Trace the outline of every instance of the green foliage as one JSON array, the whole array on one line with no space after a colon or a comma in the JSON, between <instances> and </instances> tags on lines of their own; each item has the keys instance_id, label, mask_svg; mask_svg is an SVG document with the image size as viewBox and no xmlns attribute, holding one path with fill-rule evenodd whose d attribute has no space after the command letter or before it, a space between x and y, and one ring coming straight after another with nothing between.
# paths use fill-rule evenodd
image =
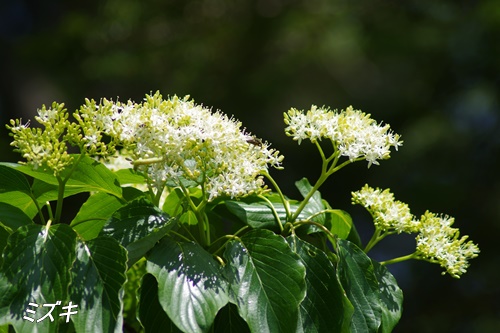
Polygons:
<instances>
[{"instance_id":1,"label":"green foliage","mask_svg":"<svg viewBox=\"0 0 500 333\"><path fill-rule=\"evenodd\" d=\"M116 109L120 112L101 118L102 128L116 126L126 138L120 144L139 151L131 169L117 171L88 155L88 150L81 147L81 154L70 154L65 168L50 169L50 159L43 158L40 165L0 163L0 326L0 331L11 325L16 332L119 332L123 331L212 332L391 332L402 315L402 292L384 263L375 262L366 254L382 237L377 229L369 245L363 249L351 216L323 199L319 189L329 176L353 162L367 160L369 166L389 157L389 147L400 145L399 136L388 131L389 125L381 127L367 115L351 108L344 113L314 108L305 116L295 109L286 116L289 133L299 140L310 139L316 145L323 163L319 178L313 185L305 177L295 183L303 199L296 200L286 197L267 170L269 165L279 168L282 158L276 150L267 150L268 145L242 132L234 121L177 98L164 102L158 92L143 105L126 104L141 121L116 125L116 117L122 115L124 106L106 102L104 111L88 100L87 131L94 126L93 118ZM161 120L168 129L168 111L175 120L174 133L187 136L181 144L169 132L171 146L178 145L177 155L162 157L169 148L156 142L164 129L160 126L152 138L148 127ZM64 215L63 204L66 198L78 193L90 193L73 219ZM467 266L467 260L479 251L473 243L467 243L470 248L462 255L459 269ZM319 142L322 134L333 144L333 152L328 157ZM144 139L151 150L159 149L158 156L152 157L137 142ZM392 212L393 194L382 201L384 212ZM428 218L434 225L450 220L428 213ZM26 128L18 122L16 141L21 139ZM379 191L371 193L366 202L380 201ZM183 116L179 117L171 105L183 105ZM264 176L273 185L275 192L263 187ZM226 126L231 129L228 139L218 132ZM328 122L332 118L340 124L337 133ZM414 258L433 261L429 258L410 255L392 261ZM101 142L94 143L102 154L108 150ZM217 124L210 137L205 124ZM130 127L145 137L130 136ZM76 138L74 123L66 130ZM412 220L416 230L423 225ZM194 139L185 133L201 136ZM198 127L190 127L195 119Z\"/></svg>"}]
</instances>

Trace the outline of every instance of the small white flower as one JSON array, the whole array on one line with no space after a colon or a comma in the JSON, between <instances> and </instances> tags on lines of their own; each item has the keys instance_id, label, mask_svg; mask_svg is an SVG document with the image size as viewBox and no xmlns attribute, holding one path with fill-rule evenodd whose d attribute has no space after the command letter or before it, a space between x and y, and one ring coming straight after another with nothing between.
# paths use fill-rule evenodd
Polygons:
<instances>
[{"instance_id":1,"label":"small white flower","mask_svg":"<svg viewBox=\"0 0 500 333\"><path fill-rule=\"evenodd\" d=\"M421 223L420 232L416 239L417 243L416 253L420 258L440 264L452 277L459 278L461 274L465 273L469 265L468 260L477 257L479 252L478 246L471 241L466 241L469 236L464 236L460 237L459 229L451 227L454 222L454 218L447 216L437 215L428 211L421 217Z\"/></svg>"}]
</instances>

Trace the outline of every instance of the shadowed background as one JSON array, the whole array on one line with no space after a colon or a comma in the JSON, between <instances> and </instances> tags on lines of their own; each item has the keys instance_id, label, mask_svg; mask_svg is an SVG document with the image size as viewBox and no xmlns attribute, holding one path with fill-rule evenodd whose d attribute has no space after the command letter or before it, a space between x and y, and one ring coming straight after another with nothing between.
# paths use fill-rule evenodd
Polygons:
<instances>
[{"instance_id":1,"label":"shadowed background","mask_svg":"<svg viewBox=\"0 0 500 333\"><path fill-rule=\"evenodd\" d=\"M38 108L53 101L65 102L71 112L87 98L108 98L140 101L146 93L160 91L165 95L191 95L197 102L235 116L252 133L270 142L285 155L284 170L272 173L288 195L299 199L293 183L305 175L313 182L319 174L320 159L312 145L306 142L299 146L284 134L283 113L291 107L307 109L313 104L342 109L350 105L371 114L374 119L390 124L393 130L403 136L404 144L390 159L368 169L363 161L342 170L322 187L321 193L333 206L350 211L365 243L373 231L368 213L350 203L350 193L369 183L372 187L391 188L397 199L408 203L414 214L420 216L426 209L456 217L456 226L478 244L482 252L460 280L440 275L442 268L422 262L407 262L390 266L405 294L403 317L394 332L496 332L500 327L500 269L494 246L500 223L500 110L500 3L496 0L470 1L418 1L246 0L148 1L118 0L76 2L3 0L0 6L0 124L11 118L31 119ZM379 261L406 254L414 249L414 237L392 236L376 246L371 253ZM2 160L17 161L21 157L11 152L6 128L0 126L0 152Z\"/></svg>"}]
</instances>

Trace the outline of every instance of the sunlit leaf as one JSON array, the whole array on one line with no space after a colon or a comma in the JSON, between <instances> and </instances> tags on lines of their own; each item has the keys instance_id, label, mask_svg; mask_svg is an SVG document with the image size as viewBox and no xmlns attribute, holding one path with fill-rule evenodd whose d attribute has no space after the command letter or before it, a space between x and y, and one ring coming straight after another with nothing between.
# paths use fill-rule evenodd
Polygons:
<instances>
[{"instance_id":1,"label":"sunlit leaf","mask_svg":"<svg viewBox=\"0 0 500 333\"><path fill-rule=\"evenodd\" d=\"M76 260L72 271L73 275L73 281L70 291L71 295L70 299L73 303L78 305L78 314L71 316L76 332L122 332L122 288L126 279L127 259L126 250L115 240L109 237L99 237L86 242L78 241L76 249Z\"/></svg>"},{"instance_id":2,"label":"sunlit leaf","mask_svg":"<svg viewBox=\"0 0 500 333\"><path fill-rule=\"evenodd\" d=\"M122 192L116 175L102 164L95 160L85 155L79 161L77 165L73 168L74 164L78 161L79 154L72 154L74 160L72 165L67 166L60 176L63 180L69 173L70 176L66 183L66 188L73 193L87 191L96 191L105 192L116 196L121 197ZM29 166L25 165L9 164L16 170L48 184L57 185L60 183L50 170L44 170L40 169L34 170Z\"/></svg>"},{"instance_id":3,"label":"sunlit leaf","mask_svg":"<svg viewBox=\"0 0 500 333\"><path fill-rule=\"evenodd\" d=\"M29 225L33 223L30 217L25 214L21 209L12 205L2 202L0 202L0 223L14 231L18 228L25 225Z\"/></svg>"},{"instance_id":4,"label":"sunlit leaf","mask_svg":"<svg viewBox=\"0 0 500 333\"><path fill-rule=\"evenodd\" d=\"M0 275L0 291L4 294L0 298L0 324L11 323L15 328L17 332L54 332L57 328L57 321L43 320L37 323L23 319L29 302L40 305L35 314L28 316L39 320L50 308L40 306L44 304L54 304L61 301L61 307L56 307L52 313L54 318L58 318L63 306L68 302L68 286L71 281L71 269L75 256L76 234L69 226L62 224L48 227L38 225L32 225L20 227L9 237L7 245L4 250L4 260Z\"/></svg>"},{"instance_id":5,"label":"sunlit leaf","mask_svg":"<svg viewBox=\"0 0 500 333\"><path fill-rule=\"evenodd\" d=\"M105 224L107 220L111 217L113 213L126 204L124 201L119 199L115 196L101 192L97 192L89 197L85 203L81 206L79 211L70 224L77 233L85 240L89 240L98 236ZM127 187L123 189L123 196L128 200L132 200L142 195L142 192L136 189Z\"/></svg>"},{"instance_id":6,"label":"sunlit leaf","mask_svg":"<svg viewBox=\"0 0 500 333\"><path fill-rule=\"evenodd\" d=\"M372 262L375 268L375 274L378 280L379 286L382 315L382 323L379 332L383 333L387 333L391 332L398 322L402 314L403 293L393 275L388 271L386 267L372 260Z\"/></svg>"},{"instance_id":7,"label":"sunlit leaf","mask_svg":"<svg viewBox=\"0 0 500 333\"><path fill-rule=\"evenodd\" d=\"M143 278L140 290L140 299L138 312L138 316L142 325L144 328L146 333L155 333L159 332L172 333L178 333L182 332L174 325L163 309L159 301L158 294L158 284L154 276L150 274L146 274Z\"/></svg>"},{"instance_id":8,"label":"sunlit leaf","mask_svg":"<svg viewBox=\"0 0 500 333\"><path fill-rule=\"evenodd\" d=\"M110 236L118 240L122 246L127 248L129 259L129 266L146 254L155 244L159 240L166 234L166 232L174 226L174 219L167 215L144 198L138 198L125 206L117 210L105 224L100 234Z\"/></svg>"},{"instance_id":9,"label":"sunlit leaf","mask_svg":"<svg viewBox=\"0 0 500 333\"><path fill-rule=\"evenodd\" d=\"M158 290L159 302L172 321L181 330L187 332L207 332L212 325L218 311L228 303L227 284L222 274L220 266L206 250L196 243L177 242L166 236L151 252L147 258L147 271L156 277L158 284Z\"/></svg>"},{"instance_id":10,"label":"sunlit leaf","mask_svg":"<svg viewBox=\"0 0 500 333\"><path fill-rule=\"evenodd\" d=\"M252 231L245 235L239 240L232 241L226 248L224 255L227 261L225 269L226 275L230 284L231 296L231 302L237 305L241 317L246 321L252 332L294 332L297 327L299 316L299 305L304 298L306 289L305 274L305 268L297 254L293 253L284 238L270 231L258 229Z\"/></svg>"}]
</instances>

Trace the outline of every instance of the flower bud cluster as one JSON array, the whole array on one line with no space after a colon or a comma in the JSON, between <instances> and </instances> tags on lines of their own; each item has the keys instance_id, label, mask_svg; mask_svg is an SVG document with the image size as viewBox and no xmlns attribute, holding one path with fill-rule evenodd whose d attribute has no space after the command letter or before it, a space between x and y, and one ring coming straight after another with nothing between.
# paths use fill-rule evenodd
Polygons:
<instances>
[{"instance_id":1,"label":"flower bud cluster","mask_svg":"<svg viewBox=\"0 0 500 333\"><path fill-rule=\"evenodd\" d=\"M375 227L382 232L392 233L396 232L417 233L415 257L439 264L452 276L457 278L464 273L469 265L468 260L477 257L479 250L478 246L471 241L466 242L468 236L460 237L459 229L450 227L454 222L454 218L446 216L437 215L428 211L423 215L420 220L416 220L410 212L408 205L394 199L394 195L388 190L374 189L366 185L360 190L352 193L352 203L364 206L373 216Z\"/></svg>"},{"instance_id":2,"label":"flower bud cluster","mask_svg":"<svg viewBox=\"0 0 500 333\"><path fill-rule=\"evenodd\" d=\"M383 232L412 233L417 232L420 224L414 220L414 217L410 212L408 205L400 201L396 201L393 194L389 189L382 190L378 188L374 189L366 185L360 190L352 193L352 200L353 204L359 204L365 207L371 214L373 218L375 226Z\"/></svg>"},{"instance_id":3,"label":"flower bud cluster","mask_svg":"<svg viewBox=\"0 0 500 333\"><path fill-rule=\"evenodd\" d=\"M73 159L67 152L67 141L66 129L69 125L68 114L63 104L59 104L54 102L50 108L45 106L38 110L38 114L34 119L43 127L29 127L29 122L23 125L20 119L12 120L7 127L11 132L10 134L13 138L11 145L15 147L15 151L19 152L26 159L28 164L35 170L39 169L44 170L51 170L57 177L66 167L72 163Z\"/></svg>"},{"instance_id":4,"label":"flower bud cluster","mask_svg":"<svg viewBox=\"0 0 500 333\"><path fill-rule=\"evenodd\" d=\"M397 150L402 143L399 135L391 132L389 125L380 125L368 115L359 110L354 110L351 105L345 110L339 111L326 108L319 108L314 105L305 113L293 108L283 115L287 126L285 132L300 144L302 140L307 139L314 143L323 139L327 139L331 140L336 150L342 156L346 156L352 161L362 158L368 161L368 168L372 164L379 164L378 160L388 159L390 156L390 148L393 147Z\"/></svg>"}]
</instances>

